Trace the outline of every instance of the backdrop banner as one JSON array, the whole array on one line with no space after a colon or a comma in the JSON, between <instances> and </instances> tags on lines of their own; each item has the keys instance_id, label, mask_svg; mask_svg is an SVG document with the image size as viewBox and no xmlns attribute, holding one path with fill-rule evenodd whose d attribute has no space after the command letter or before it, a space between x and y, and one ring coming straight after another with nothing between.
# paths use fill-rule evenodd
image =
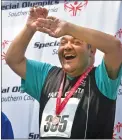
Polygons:
<instances>
[{"instance_id":1,"label":"backdrop banner","mask_svg":"<svg viewBox=\"0 0 122 140\"><path fill-rule=\"evenodd\" d=\"M9 68L5 61L6 52L12 41L19 32L21 31L25 24L29 13L29 8L35 5L43 6L49 9L49 15L56 16L60 18L85 27L91 28L111 34L118 38L122 42L122 1L90 1L86 0L82 1L71 1L66 0L62 1L56 0L49 0L31 1L2 1L1 10L2 8L2 69L2 95L1 99L2 103L2 110L7 116L11 122L13 129L15 138L30 138L35 139L39 138L39 103L32 97L25 93L20 92L21 78ZM44 33L36 32L29 44L26 53L27 58L39 61L50 63L54 65L60 66L58 58L57 52L59 45L59 39L51 37ZM118 89L117 104L116 109L115 124L113 132L113 139L118 139L116 138L122 139L122 109L121 105L122 101L122 79L121 83ZM95 66L98 66L100 64L104 54L97 50L95 58Z\"/></svg>"}]
</instances>

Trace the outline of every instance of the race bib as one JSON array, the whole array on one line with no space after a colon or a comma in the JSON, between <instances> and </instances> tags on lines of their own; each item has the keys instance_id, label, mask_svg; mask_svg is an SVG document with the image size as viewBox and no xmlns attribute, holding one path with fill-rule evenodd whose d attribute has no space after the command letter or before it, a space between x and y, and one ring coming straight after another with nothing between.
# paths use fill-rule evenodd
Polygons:
<instances>
[{"instance_id":1,"label":"race bib","mask_svg":"<svg viewBox=\"0 0 122 140\"><path fill-rule=\"evenodd\" d=\"M76 98L70 98L68 102L62 112L60 113L59 117L60 121L59 121L58 125L53 125L52 123L52 119L55 115L56 102L56 98L50 98L47 103L43 111L41 123L40 132L40 136L43 137L54 137L52 136L57 137L55 136L60 137L70 138L71 134L72 127L74 119L75 114L80 100ZM61 99L64 100L64 98Z\"/></svg>"}]
</instances>

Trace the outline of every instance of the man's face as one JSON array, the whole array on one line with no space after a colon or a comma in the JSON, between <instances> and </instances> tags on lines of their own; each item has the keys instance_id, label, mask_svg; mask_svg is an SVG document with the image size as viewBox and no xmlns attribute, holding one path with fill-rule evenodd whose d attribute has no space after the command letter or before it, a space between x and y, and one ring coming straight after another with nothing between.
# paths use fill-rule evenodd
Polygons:
<instances>
[{"instance_id":1,"label":"man's face","mask_svg":"<svg viewBox=\"0 0 122 140\"><path fill-rule=\"evenodd\" d=\"M88 47L87 43L83 41L77 39L71 36L67 35L63 37L62 37L60 41L60 46L58 50L59 59L61 63L62 67L66 73L70 75L71 76L77 76L81 74L82 74L83 70L89 65L90 61L90 49Z\"/></svg>"}]
</instances>

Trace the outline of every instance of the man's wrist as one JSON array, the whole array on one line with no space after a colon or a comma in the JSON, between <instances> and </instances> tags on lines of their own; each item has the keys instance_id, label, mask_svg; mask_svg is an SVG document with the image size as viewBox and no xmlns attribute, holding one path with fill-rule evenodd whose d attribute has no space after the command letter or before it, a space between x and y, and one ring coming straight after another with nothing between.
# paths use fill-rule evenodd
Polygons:
<instances>
[{"instance_id":1,"label":"man's wrist","mask_svg":"<svg viewBox=\"0 0 122 140\"><path fill-rule=\"evenodd\" d=\"M70 35L73 36L74 26L74 24L69 22L67 22L66 25L66 35Z\"/></svg>"},{"instance_id":2,"label":"man's wrist","mask_svg":"<svg viewBox=\"0 0 122 140\"><path fill-rule=\"evenodd\" d=\"M71 25L71 23L70 22L66 22L65 27L65 35L70 35Z\"/></svg>"},{"instance_id":3,"label":"man's wrist","mask_svg":"<svg viewBox=\"0 0 122 140\"><path fill-rule=\"evenodd\" d=\"M30 27L30 26L26 24L24 28L26 29L24 30L27 30L30 34L34 34L36 31L37 30Z\"/></svg>"},{"instance_id":4,"label":"man's wrist","mask_svg":"<svg viewBox=\"0 0 122 140\"><path fill-rule=\"evenodd\" d=\"M80 38L76 36L79 36L80 33L81 38L84 38L84 30L83 29L85 28L81 26L78 25L75 25L76 24L70 23L70 22L67 22L66 33L67 33L67 35L69 35L75 37L75 38ZM81 32L83 33L81 34ZM81 36L82 35L82 36Z\"/></svg>"}]
</instances>

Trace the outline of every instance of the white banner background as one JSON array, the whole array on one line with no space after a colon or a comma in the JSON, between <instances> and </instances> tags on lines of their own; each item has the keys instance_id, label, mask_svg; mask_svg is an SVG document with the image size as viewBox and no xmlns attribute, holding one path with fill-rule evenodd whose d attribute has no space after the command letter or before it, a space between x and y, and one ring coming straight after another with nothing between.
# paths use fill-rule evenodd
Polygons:
<instances>
[{"instance_id":1,"label":"white banner background","mask_svg":"<svg viewBox=\"0 0 122 140\"><path fill-rule=\"evenodd\" d=\"M38 127L39 106L38 102L31 97L25 93L20 93L20 79L6 64L4 58L6 52L11 42L24 26L28 15L29 7L23 8L22 7L23 2L19 3L14 1L14 2L6 2L8 3L3 2L4 7L2 7L2 66L2 111L7 115L10 120L12 124L13 129L15 138L39 138L39 125ZM69 9L64 10L64 1L58 4L58 0L57 3L52 3L55 5L45 5L49 9L49 15L53 15L76 24L90 28L96 29L116 36L116 37L122 41L122 2L118 1L87 1L69 2L75 7L81 4L86 4L86 6L83 6L80 10L76 10L76 14L73 15L73 11L70 12ZM56 39L42 33L38 32L34 36L28 46L26 54L27 58L50 63L54 65L60 65L57 54L58 45L59 39ZM121 105L122 101L122 80L118 92L117 105L115 123L114 134L113 138L122 138L122 109ZM96 58L95 62L95 66L99 65L103 56L103 52L97 51L95 58ZM8 10L5 9L8 8ZM11 3L11 7L10 4Z\"/></svg>"}]
</instances>

